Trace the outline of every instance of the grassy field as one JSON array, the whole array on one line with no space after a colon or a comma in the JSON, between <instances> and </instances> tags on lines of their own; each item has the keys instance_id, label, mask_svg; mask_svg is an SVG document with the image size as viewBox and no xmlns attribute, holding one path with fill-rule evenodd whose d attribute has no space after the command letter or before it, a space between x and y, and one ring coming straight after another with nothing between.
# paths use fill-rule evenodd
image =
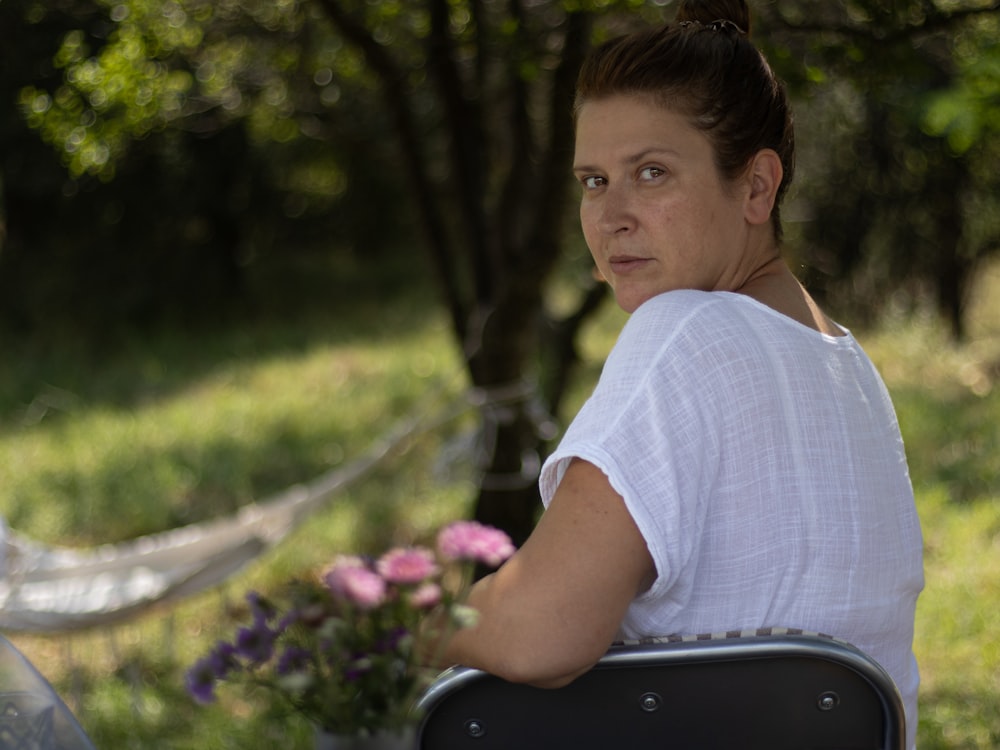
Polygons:
<instances>
[{"instance_id":1,"label":"grassy field","mask_svg":"<svg viewBox=\"0 0 1000 750\"><path fill-rule=\"evenodd\" d=\"M928 319L907 325L898 324L870 338L869 347L890 386L901 423L924 532L926 588L918 604L916 650L922 673L919 747L924 750L1000 748L1000 268L995 267L982 278L972 308L972 334L965 346L951 346L937 322Z\"/></svg>"},{"instance_id":2,"label":"grassy field","mask_svg":"<svg viewBox=\"0 0 1000 750\"><path fill-rule=\"evenodd\" d=\"M181 332L145 339L105 356L65 343L57 347L21 344L9 351L0 369L0 511L13 529L47 543L83 546L124 539L220 515L353 460L407 416L438 414L466 385L443 318L424 293L408 284L406 271L366 291L362 269L339 269L340 281L314 290L325 305L272 323L266 314L250 315L244 325L188 338ZM1000 747L1000 381L1000 267L985 275L973 305L970 341L953 346L933 315L888 320L881 329L861 337L885 375L899 412L925 532L927 588L919 604L916 648L924 676L919 743L922 750ZM335 552L380 547L421 537L446 519L466 513L475 483L468 453L474 420L470 414L406 444L368 476L336 496L297 532L222 588L161 608L122 626L54 637L9 635L53 681L100 748L310 748L309 728L230 695L217 708L198 708L182 693L182 669L231 628L226 616L237 610L246 588L265 587L294 571L321 565ZM610 310L586 332L586 368L577 399L598 369L622 316Z\"/></svg>"}]
</instances>

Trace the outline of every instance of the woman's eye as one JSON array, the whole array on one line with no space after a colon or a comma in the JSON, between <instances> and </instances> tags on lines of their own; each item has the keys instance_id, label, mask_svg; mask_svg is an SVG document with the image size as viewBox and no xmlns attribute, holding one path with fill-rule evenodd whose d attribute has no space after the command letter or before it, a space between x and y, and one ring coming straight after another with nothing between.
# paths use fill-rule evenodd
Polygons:
<instances>
[{"instance_id":1,"label":"woman's eye","mask_svg":"<svg viewBox=\"0 0 1000 750\"><path fill-rule=\"evenodd\" d=\"M588 190L592 190L603 186L606 182L604 178L599 176L593 175L582 177L580 181L583 187Z\"/></svg>"},{"instance_id":2,"label":"woman's eye","mask_svg":"<svg viewBox=\"0 0 1000 750\"><path fill-rule=\"evenodd\" d=\"M654 180L664 175L666 171L660 167L650 166L649 167L645 167L640 170L640 179L645 180Z\"/></svg>"}]
</instances>

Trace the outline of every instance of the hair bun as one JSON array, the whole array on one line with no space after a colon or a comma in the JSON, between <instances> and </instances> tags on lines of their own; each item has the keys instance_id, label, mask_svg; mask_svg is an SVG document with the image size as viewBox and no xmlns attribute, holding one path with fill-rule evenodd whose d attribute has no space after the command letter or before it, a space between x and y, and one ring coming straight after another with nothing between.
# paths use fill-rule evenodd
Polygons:
<instances>
[{"instance_id":1,"label":"hair bun","mask_svg":"<svg viewBox=\"0 0 1000 750\"><path fill-rule=\"evenodd\" d=\"M745 34L749 36L751 24L749 8L745 0L681 0L676 17L677 22L699 23L708 26L714 24L732 24Z\"/></svg>"}]
</instances>

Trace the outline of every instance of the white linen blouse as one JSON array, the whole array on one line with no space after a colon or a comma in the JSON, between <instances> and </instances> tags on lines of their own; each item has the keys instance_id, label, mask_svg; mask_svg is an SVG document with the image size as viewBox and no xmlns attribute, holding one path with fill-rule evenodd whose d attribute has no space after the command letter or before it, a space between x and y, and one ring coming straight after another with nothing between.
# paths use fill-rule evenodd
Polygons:
<instances>
[{"instance_id":1,"label":"white linen blouse","mask_svg":"<svg viewBox=\"0 0 1000 750\"><path fill-rule=\"evenodd\" d=\"M888 393L877 371L852 335L831 336L812 330L743 294L684 290L665 293L645 302L631 316L606 362L599 383L544 466L539 483L546 507L574 456L598 466L624 500L647 545L658 574L651 587L631 603L620 631L623 638L783 627L822 632L847 640L877 660L891 674L902 695L907 715L908 745L914 746L919 675L912 649L916 598L923 587L922 540L901 435Z\"/></svg>"}]
</instances>

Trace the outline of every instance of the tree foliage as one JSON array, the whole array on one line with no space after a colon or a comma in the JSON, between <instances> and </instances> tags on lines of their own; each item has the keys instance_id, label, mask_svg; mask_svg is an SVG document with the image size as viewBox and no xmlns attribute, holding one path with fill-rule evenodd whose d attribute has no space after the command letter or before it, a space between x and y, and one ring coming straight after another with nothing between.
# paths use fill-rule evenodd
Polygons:
<instances>
[{"instance_id":1,"label":"tree foliage","mask_svg":"<svg viewBox=\"0 0 1000 750\"><path fill-rule=\"evenodd\" d=\"M583 292L577 310L560 321L549 313L544 296L564 247L563 220L571 200L572 121L570 107L576 70L596 33L595 20L617 11L644 12L636 2L488 2L340 2L336 0L285 1L129 0L72 4L73 18L56 38L52 75L22 84L17 98L25 120L59 154L74 185L87 184L94 191L139 182L141 173L161 177L171 155L183 155L184 173L164 186L182 191L176 202L194 199L203 184L218 197L181 210L238 281L241 262L259 232L257 207L276 189L274 172L301 186L313 181L316 193L334 191L356 152L392 154L371 164L391 164L422 230L425 249L473 383L486 394L482 490L477 513L481 519L508 529L521 539L531 527L537 502L535 472L548 437L545 415L556 409L574 357L573 342L577 327L603 294L599 286ZM224 143L234 152L213 166L195 152ZM53 12L39 7L19 20L30 26L52 20ZM382 214L401 215L395 194L380 196ZM115 230L132 215L149 216L121 203ZM355 127L363 122L371 142L363 145ZM202 246L203 260L190 266L205 268L211 251ZM280 168L275 154L292 159ZM172 201L160 192L159 206ZM258 177L270 168L270 182Z\"/></svg>"},{"instance_id":2,"label":"tree foliage","mask_svg":"<svg viewBox=\"0 0 1000 750\"><path fill-rule=\"evenodd\" d=\"M1000 250L1000 224L995 217L998 190L996 132L1000 86L997 45L1000 2L956 2L854 0L840 3L778 2L768 6L768 37L780 52L776 58L793 62L792 79L797 79L793 61L803 60L809 83L806 110L815 123L811 132L822 142L810 154L818 167L805 196L808 217L797 252L809 270L809 283L834 307L862 312L858 322L869 322L889 303L917 304L926 297L934 299L959 339L964 333L964 307L972 280L982 261Z\"/></svg>"},{"instance_id":3,"label":"tree foliage","mask_svg":"<svg viewBox=\"0 0 1000 750\"><path fill-rule=\"evenodd\" d=\"M269 259L303 255L322 238L327 254L348 253L359 235L366 235L365 248L378 252L409 221L405 209L379 215L370 196L404 207L403 188L384 166L385 149L370 135L384 129L376 110L351 98L358 87L341 91L332 82L323 58L351 67L351 55L299 41L303 18L282 16L274 4L61 1L57 3L0 3L0 27L6 51L0 85L11 116L2 121L4 148L0 155L6 236L0 257L0 305L4 326L30 334L62 327L105 332L171 320L199 324L216 318L235 303L246 304L247 276ZM328 117L326 104L336 101L353 117Z\"/></svg>"},{"instance_id":4,"label":"tree foliage","mask_svg":"<svg viewBox=\"0 0 1000 750\"><path fill-rule=\"evenodd\" d=\"M0 164L8 238L0 258L3 316L28 322L39 317L38 300L80 299L80 291L43 280L42 268L59 265L92 286L109 277L134 295L118 301L120 315L188 299L236 294L254 259L325 239L330 252L377 253L379 238L416 228L473 384L484 394L483 482L476 515L522 539L531 527L537 502L535 476L575 358L575 333L605 294L581 266L579 295L567 314L553 312L548 293L571 238L564 220L572 211L572 85L588 47L603 37L674 13L667 0L61 0L0 5L0 29L6 49L0 92L20 116L0 123L7 149ZM753 5L758 21L754 34L794 93L805 135L796 213L807 218L790 236L788 252L801 259L815 288L832 303L876 311L885 300L933 293L961 335L963 300L976 267L1000 244L997 179L1000 73L997 0L777 0ZM48 209L65 231L26 220Z\"/></svg>"}]
</instances>

